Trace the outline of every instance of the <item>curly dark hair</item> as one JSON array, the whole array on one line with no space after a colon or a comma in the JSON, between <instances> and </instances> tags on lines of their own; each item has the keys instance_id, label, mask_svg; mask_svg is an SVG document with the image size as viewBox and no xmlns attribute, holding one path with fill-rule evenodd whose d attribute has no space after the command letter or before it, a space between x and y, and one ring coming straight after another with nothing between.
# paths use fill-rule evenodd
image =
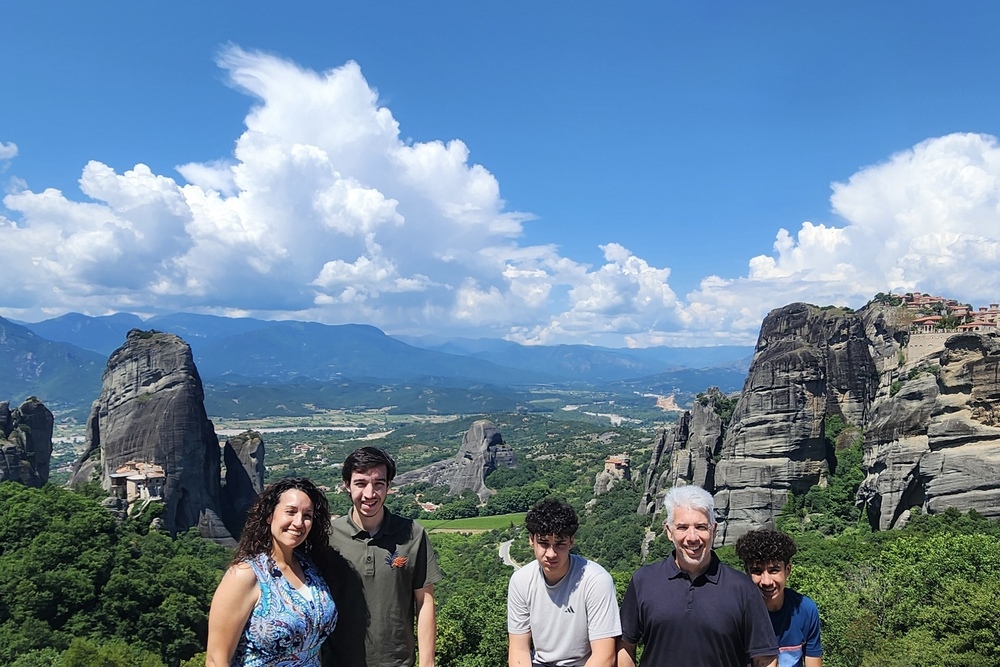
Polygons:
<instances>
[{"instance_id":1,"label":"curly dark hair","mask_svg":"<svg viewBox=\"0 0 1000 667\"><path fill-rule=\"evenodd\" d=\"M797 550L796 544L791 537L784 533L768 529L758 529L746 533L737 540L736 547L736 552L739 558L743 563L745 568L749 568L755 565L761 565L773 562L781 562L788 566Z\"/></svg>"},{"instance_id":2,"label":"curly dark hair","mask_svg":"<svg viewBox=\"0 0 1000 667\"><path fill-rule=\"evenodd\" d=\"M271 518L283 493L294 489L305 493L313 503L313 523L306 539L299 549L315 562L325 560L325 552L329 547L331 517L328 501L325 495L313 482L306 478L286 478L270 484L257 496L249 510L240 539L235 551L232 564L248 560L262 553L270 553L272 549L272 540L270 525Z\"/></svg>"},{"instance_id":3,"label":"curly dark hair","mask_svg":"<svg viewBox=\"0 0 1000 667\"><path fill-rule=\"evenodd\" d=\"M364 472L383 464L386 469L386 482L391 484L396 472L396 465L394 459L383 449L369 446L356 449L346 459L342 468L342 477L345 485L349 485L353 472Z\"/></svg>"},{"instance_id":4,"label":"curly dark hair","mask_svg":"<svg viewBox=\"0 0 1000 667\"><path fill-rule=\"evenodd\" d=\"M525 523L529 534L535 536L546 536L551 535L567 537L575 536L579 524L576 511L569 505L554 498L548 498L540 501L526 514Z\"/></svg>"}]
</instances>

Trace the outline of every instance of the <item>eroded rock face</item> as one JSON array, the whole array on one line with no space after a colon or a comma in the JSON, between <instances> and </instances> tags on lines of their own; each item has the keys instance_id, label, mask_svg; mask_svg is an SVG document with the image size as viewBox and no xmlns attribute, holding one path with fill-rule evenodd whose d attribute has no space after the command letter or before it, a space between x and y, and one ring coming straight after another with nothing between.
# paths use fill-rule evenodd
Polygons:
<instances>
[{"instance_id":1,"label":"eroded rock face","mask_svg":"<svg viewBox=\"0 0 1000 667\"><path fill-rule=\"evenodd\" d=\"M886 529L899 525L909 508L916 506L928 513L939 512L951 507L964 511L974 509L988 517L1000 517L1000 343L996 338L972 333L952 336L945 344L944 350L923 360L900 386L899 391L876 405L866 433L864 466L867 475L859 491L859 499L865 504L872 527Z\"/></svg>"},{"instance_id":2,"label":"eroded rock face","mask_svg":"<svg viewBox=\"0 0 1000 667\"><path fill-rule=\"evenodd\" d=\"M873 306L854 313L796 303L772 311L764 320L749 373L722 446L713 486L720 523L716 544L729 544L752 528L771 525L792 492L803 493L827 476L833 456L824 438L825 420L835 415L852 425L865 425L877 395L887 393L891 378L884 371L897 365L897 355L906 335L890 323L881 307Z\"/></svg>"},{"instance_id":3,"label":"eroded rock face","mask_svg":"<svg viewBox=\"0 0 1000 667\"><path fill-rule=\"evenodd\" d=\"M33 397L11 412L8 402L0 402L0 481L9 480L18 481L27 486L38 488L45 484L49 477L54 420L52 414L41 401Z\"/></svg>"},{"instance_id":4,"label":"eroded rock face","mask_svg":"<svg viewBox=\"0 0 1000 667\"><path fill-rule=\"evenodd\" d=\"M112 489L111 476L129 461L160 465L165 475L162 493L164 526L172 535L199 525L204 537L221 541L231 540L230 532L220 530L222 511L219 443L212 423L205 412L203 388L189 346L176 335L135 329L129 332L125 344L112 354L103 376L102 391L88 418L86 450L75 466L71 484L87 481L92 470L106 489Z\"/></svg>"},{"instance_id":5,"label":"eroded rock face","mask_svg":"<svg viewBox=\"0 0 1000 667\"><path fill-rule=\"evenodd\" d=\"M516 458L512 449L505 444L499 429L494 423L488 420L479 420L474 422L464 436L462 445L456 457L458 465L449 485L449 493L456 495L467 489L472 490L484 503L494 492L485 486L485 477L499 466L511 468L516 466Z\"/></svg>"},{"instance_id":6,"label":"eroded rock face","mask_svg":"<svg viewBox=\"0 0 1000 667\"><path fill-rule=\"evenodd\" d=\"M665 429L657 429L651 459L646 471L644 485L644 491L637 508L637 514L652 514L656 512L657 499L662 496L663 483L669 471L669 456L677 440L686 440L688 427L690 420L690 412L684 412L680 417L676 425L669 432Z\"/></svg>"},{"instance_id":7,"label":"eroded rock face","mask_svg":"<svg viewBox=\"0 0 1000 667\"><path fill-rule=\"evenodd\" d=\"M715 465L723 443L723 423L716 406L725 398L717 388L713 387L697 400L690 411L685 411L669 434L659 431L650 464L647 469L643 496L638 509L639 514L650 514L662 511L662 498L667 488L677 485L696 485L710 490L714 488Z\"/></svg>"},{"instance_id":8,"label":"eroded rock face","mask_svg":"<svg viewBox=\"0 0 1000 667\"><path fill-rule=\"evenodd\" d=\"M236 529L233 536L238 538L241 531L236 526L242 527L245 521L247 512L258 494L264 489L265 459L265 445L260 432L249 430L235 436L228 438L223 448L223 458L226 470L225 477L226 482L223 495L225 520L225 524Z\"/></svg>"},{"instance_id":9,"label":"eroded rock face","mask_svg":"<svg viewBox=\"0 0 1000 667\"><path fill-rule=\"evenodd\" d=\"M426 482L438 486L449 486L449 494L458 494L467 489L471 489L484 503L494 492L485 485L485 477L499 467L515 468L517 464L516 454L503 440L500 430L494 423L488 420L479 420L474 422L463 437L463 442L455 457L441 461L398 475L394 483L399 486L420 482Z\"/></svg>"}]
</instances>

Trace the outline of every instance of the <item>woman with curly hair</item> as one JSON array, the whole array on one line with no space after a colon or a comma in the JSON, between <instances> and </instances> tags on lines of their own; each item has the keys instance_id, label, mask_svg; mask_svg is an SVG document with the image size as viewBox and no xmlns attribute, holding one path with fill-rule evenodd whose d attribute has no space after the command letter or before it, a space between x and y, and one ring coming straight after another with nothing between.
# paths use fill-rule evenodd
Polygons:
<instances>
[{"instance_id":1,"label":"woman with curly hair","mask_svg":"<svg viewBox=\"0 0 1000 667\"><path fill-rule=\"evenodd\" d=\"M319 667L319 648L336 623L337 610L320 568L328 562L330 513L326 496L306 478L288 478L271 484L257 497L250 509L232 562L219 585L211 602L206 667Z\"/></svg>"}]
</instances>

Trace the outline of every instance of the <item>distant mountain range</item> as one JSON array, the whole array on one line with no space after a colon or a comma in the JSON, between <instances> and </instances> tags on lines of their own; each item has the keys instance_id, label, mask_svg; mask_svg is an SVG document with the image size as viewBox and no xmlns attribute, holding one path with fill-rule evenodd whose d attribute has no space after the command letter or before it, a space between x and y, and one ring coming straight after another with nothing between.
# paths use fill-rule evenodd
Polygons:
<instances>
[{"instance_id":1,"label":"distant mountain range","mask_svg":"<svg viewBox=\"0 0 1000 667\"><path fill-rule=\"evenodd\" d=\"M724 392L740 389L753 352L753 347L670 348L616 349L581 345L525 346L503 340L393 337L369 325L327 325L311 322L262 320L179 313L144 320L130 313L96 317L72 313L37 323L16 323L0 318L0 400L18 401L25 392L41 393L42 400L69 400L87 406L96 396L107 357L124 342L128 330L135 328L175 333L190 344L202 381L228 395L217 407L259 401L285 389L303 398L291 412L302 411L309 393L330 398L337 408L363 387L409 384L419 388L433 387L438 398L480 386L482 396L504 397L501 403L516 404L521 397L520 387L563 384L601 388L620 382L638 390L645 385L676 386L711 376ZM337 391L348 382L353 391ZM707 387L687 388L693 393ZM709 373L689 369L712 369Z\"/></svg>"}]
</instances>

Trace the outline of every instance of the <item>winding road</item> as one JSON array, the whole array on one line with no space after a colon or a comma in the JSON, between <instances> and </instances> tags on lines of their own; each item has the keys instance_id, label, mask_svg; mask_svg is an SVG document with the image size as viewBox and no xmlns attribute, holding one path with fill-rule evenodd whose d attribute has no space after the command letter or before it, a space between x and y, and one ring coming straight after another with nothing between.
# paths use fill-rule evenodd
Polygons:
<instances>
[{"instance_id":1,"label":"winding road","mask_svg":"<svg viewBox=\"0 0 1000 667\"><path fill-rule=\"evenodd\" d=\"M513 542L513 539L500 543L498 551L501 559L505 564L516 569L514 570L520 569L520 565L511 559L510 554L510 548Z\"/></svg>"}]
</instances>

